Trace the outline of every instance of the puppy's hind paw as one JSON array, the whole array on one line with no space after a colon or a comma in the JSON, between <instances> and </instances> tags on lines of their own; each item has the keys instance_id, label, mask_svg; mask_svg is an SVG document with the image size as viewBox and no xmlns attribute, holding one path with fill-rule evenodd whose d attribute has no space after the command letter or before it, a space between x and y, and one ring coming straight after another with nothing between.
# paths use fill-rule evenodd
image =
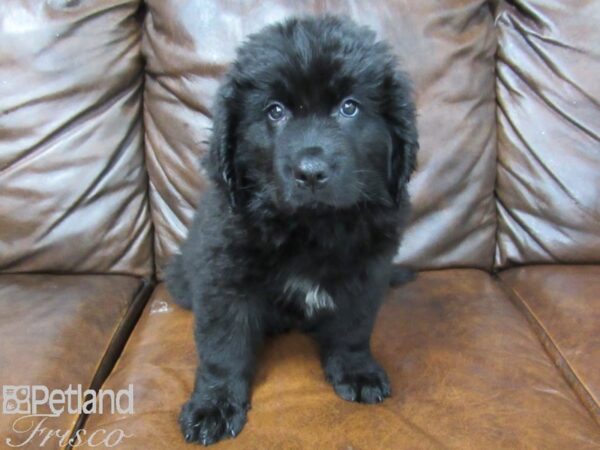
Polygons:
<instances>
[{"instance_id":1,"label":"puppy's hind paw","mask_svg":"<svg viewBox=\"0 0 600 450\"><path fill-rule=\"evenodd\" d=\"M183 406L179 418L181 430L186 441L199 443L205 446L215 443L222 439L236 437L241 431L246 421L246 407L234 403L226 399L219 401L214 404L203 404L203 402L192 399Z\"/></svg>"}]
</instances>

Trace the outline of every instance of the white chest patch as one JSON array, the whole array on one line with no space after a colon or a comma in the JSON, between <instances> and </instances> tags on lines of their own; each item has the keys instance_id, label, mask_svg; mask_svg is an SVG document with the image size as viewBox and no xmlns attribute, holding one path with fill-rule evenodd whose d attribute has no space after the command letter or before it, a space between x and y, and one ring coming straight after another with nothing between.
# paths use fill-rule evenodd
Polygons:
<instances>
[{"instance_id":1,"label":"white chest patch","mask_svg":"<svg viewBox=\"0 0 600 450\"><path fill-rule=\"evenodd\" d=\"M319 285L307 279L299 277L292 277L285 282L284 291L287 297L304 299L305 312L308 317L313 316L317 311L326 310L333 311L336 307L333 299L329 293Z\"/></svg>"}]
</instances>

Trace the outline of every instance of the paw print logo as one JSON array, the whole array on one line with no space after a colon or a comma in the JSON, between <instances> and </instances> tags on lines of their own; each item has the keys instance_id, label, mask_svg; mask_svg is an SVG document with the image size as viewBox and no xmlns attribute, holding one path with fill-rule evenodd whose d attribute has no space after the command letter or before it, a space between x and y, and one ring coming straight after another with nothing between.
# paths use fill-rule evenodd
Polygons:
<instances>
[{"instance_id":1,"label":"paw print logo","mask_svg":"<svg viewBox=\"0 0 600 450\"><path fill-rule=\"evenodd\" d=\"M30 390L30 386L14 386L8 385L3 387L3 414L31 414Z\"/></svg>"}]
</instances>

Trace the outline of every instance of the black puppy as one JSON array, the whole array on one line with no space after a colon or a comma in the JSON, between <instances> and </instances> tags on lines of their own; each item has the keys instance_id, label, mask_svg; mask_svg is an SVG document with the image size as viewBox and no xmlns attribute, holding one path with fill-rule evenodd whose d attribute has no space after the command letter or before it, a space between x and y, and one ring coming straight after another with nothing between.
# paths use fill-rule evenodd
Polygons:
<instances>
[{"instance_id":1,"label":"black puppy","mask_svg":"<svg viewBox=\"0 0 600 450\"><path fill-rule=\"evenodd\" d=\"M418 145L414 106L407 78L397 71L396 62L388 45L375 40L375 33L346 19L326 17L287 20L251 36L242 46L216 97L212 142L205 165L214 185L203 197L186 241L168 269L167 286L177 302L193 307L196 320L195 337L201 361L192 397L183 407L179 421L186 440L209 444L240 432L245 422L257 352L265 335L297 325L318 340L325 375L339 396L346 400L368 403L380 402L391 393L387 375L370 353L370 337L378 308L390 283L392 262L408 212L407 182L414 167Z\"/></svg>"}]
</instances>

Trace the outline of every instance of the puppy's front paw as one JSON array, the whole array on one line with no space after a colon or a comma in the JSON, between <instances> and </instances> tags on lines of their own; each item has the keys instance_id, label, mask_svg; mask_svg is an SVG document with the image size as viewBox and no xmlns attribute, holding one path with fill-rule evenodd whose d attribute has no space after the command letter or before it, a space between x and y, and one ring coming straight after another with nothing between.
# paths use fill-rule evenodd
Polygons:
<instances>
[{"instance_id":1,"label":"puppy's front paw","mask_svg":"<svg viewBox=\"0 0 600 450\"><path fill-rule=\"evenodd\" d=\"M333 385L335 392L344 400L371 404L374 403L379 403L391 395L391 388L386 374L384 370L379 368L367 370L363 369L353 370L343 370L342 373L335 377L330 377L330 381Z\"/></svg>"},{"instance_id":2,"label":"puppy's front paw","mask_svg":"<svg viewBox=\"0 0 600 450\"><path fill-rule=\"evenodd\" d=\"M246 416L247 406L238 404L226 398L213 402L205 402L192 398L182 408L179 419L180 426L184 437L187 442L195 442L200 443L206 446L215 443L224 438L235 437L240 433L246 421Z\"/></svg>"}]
</instances>

